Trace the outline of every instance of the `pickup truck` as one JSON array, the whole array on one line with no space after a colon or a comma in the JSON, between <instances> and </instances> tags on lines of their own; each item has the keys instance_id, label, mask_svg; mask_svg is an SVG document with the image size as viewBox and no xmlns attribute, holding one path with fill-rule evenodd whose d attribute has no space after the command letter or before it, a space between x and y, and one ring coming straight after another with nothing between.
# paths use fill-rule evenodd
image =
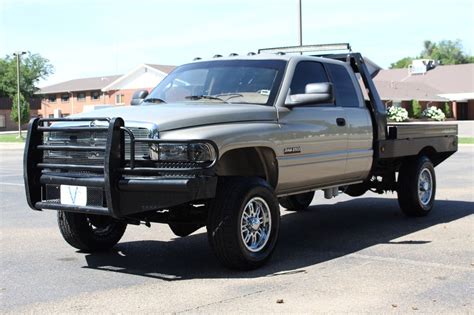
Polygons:
<instances>
[{"instance_id":1,"label":"pickup truck","mask_svg":"<svg viewBox=\"0 0 474 315\"><path fill-rule=\"evenodd\" d=\"M290 211L303 211L311 204L316 190L323 190L327 199L343 193L356 197L370 191L378 193L396 190L401 211L409 216L425 216L432 210L435 199L436 180L434 167L457 151L457 125L429 123L387 123L386 109L373 84L369 61L356 52L309 55L283 53L262 53L241 56L217 57L207 60L197 60L178 67L159 83L139 105L103 109L64 118L35 118L30 121L24 156L24 177L28 204L34 210L57 210L59 229L66 242L78 249L88 252L108 250L118 243L129 224L165 223L177 236L184 237L205 226L211 248L220 262L228 268L246 270L257 268L269 260L278 240L280 223L280 205Z\"/></svg>"}]
</instances>

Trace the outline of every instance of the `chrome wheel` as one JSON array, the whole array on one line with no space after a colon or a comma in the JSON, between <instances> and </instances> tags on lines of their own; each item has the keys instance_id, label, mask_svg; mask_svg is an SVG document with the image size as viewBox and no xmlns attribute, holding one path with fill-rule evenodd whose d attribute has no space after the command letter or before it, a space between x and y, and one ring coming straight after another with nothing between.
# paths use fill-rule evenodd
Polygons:
<instances>
[{"instance_id":1,"label":"chrome wheel","mask_svg":"<svg viewBox=\"0 0 474 315\"><path fill-rule=\"evenodd\" d=\"M433 179L430 171L428 168L424 168L420 173L418 180L418 194L420 203L425 206L431 201L431 199L433 192Z\"/></svg>"},{"instance_id":2,"label":"chrome wheel","mask_svg":"<svg viewBox=\"0 0 474 315\"><path fill-rule=\"evenodd\" d=\"M248 250L252 252L258 252L264 248L270 237L272 225L271 222L271 216L270 209L266 201L259 197L253 197L245 206L241 218L241 238L243 243Z\"/></svg>"}]
</instances>

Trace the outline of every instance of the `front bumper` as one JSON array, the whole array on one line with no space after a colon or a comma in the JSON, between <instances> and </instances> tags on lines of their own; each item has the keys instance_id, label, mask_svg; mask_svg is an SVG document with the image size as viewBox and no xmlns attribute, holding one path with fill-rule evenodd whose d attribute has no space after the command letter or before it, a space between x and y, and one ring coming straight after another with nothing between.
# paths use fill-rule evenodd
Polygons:
<instances>
[{"instance_id":1,"label":"front bumper","mask_svg":"<svg viewBox=\"0 0 474 315\"><path fill-rule=\"evenodd\" d=\"M214 198L218 179L212 173L212 165L202 168L181 168L170 173L170 169L166 169L137 166L133 154L135 142L170 142L172 141L145 139L134 139L132 134L131 149L132 156L130 160L125 160L125 150L124 133L128 133L121 118L108 119L100 118L76 119L41 119L35 118L30 122L24 157L24 176L28 205L35 210L49 209L92 214L107 215L117 218L140 213L165 209L184 204ZM58 149L43 145L43 132L52 131L52 127L43 126L43 122L60 121L85 121L108 120L108 127L61 128L61 130L73 130L79 132L86 132L92 130L107 132L107 144L103 148L95 147L62 146L60 150L83 151L104 151L104 166L60 163L49 163L43 159L43 151ZM87 187L87 203L83 205L65 204L61 203L60 190L62 185Z\"/></svg>"}]
</instances>

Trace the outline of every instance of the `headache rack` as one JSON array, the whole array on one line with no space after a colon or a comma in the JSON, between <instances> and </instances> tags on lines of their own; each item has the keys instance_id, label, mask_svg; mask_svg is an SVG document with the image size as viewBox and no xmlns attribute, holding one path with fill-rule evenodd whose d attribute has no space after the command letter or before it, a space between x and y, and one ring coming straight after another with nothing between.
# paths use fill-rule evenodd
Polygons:
<instances>
[{"instance_id":1,"label":"headache rack","mask_svg":"<svg viewBox=\"0 0 474 315\"><path fill-rule=\"evenodd\" d=\"M130 128L125 127L123 119L119 118L89 117L85 118L35 118L30 121L24 155L24 178L28 205L35 210L49 209L83 213L107 215L119 218L129 214L162 209L174 205L178 196L182 202L198 199L205 199L213 195L214 180L208 190L199 188L201 183L210 181L213 167L215 162L203 164L188 162L161 162L136 158L135 151L137 144L184 143L198 142L211 144L217 152L216 146L212 141L198 140L187 141L177 140L166 140L136 137ZM78 206L60 203L60 185L82 186L87 187L87 204ZM71 141L66 144L50 144L44 141L45 134L56 132L71 134ZM46 153L71 152L71 155L90 156L90 160L86 158L82 161L49 159ZM102 143L85 146L78 138L84 135L99 135L107 140Z\"/></svg>"}]
</instances>

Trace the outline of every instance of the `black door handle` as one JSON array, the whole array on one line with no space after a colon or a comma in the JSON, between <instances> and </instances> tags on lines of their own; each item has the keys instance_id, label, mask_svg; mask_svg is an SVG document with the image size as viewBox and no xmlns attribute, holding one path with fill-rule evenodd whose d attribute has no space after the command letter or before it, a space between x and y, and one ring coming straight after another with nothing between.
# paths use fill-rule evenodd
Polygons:
<instances>
[{"instance_id":1,"label":"black door handle","mask_svg":"<svg viewBox=\"0 0 474 315\"><path fill-rule=\"evenodd\" d=\"M337 125L340 126L345 126L346 124L346 122L344 118L337 118L336 121Z\"/></svg>"}]
</instances>

